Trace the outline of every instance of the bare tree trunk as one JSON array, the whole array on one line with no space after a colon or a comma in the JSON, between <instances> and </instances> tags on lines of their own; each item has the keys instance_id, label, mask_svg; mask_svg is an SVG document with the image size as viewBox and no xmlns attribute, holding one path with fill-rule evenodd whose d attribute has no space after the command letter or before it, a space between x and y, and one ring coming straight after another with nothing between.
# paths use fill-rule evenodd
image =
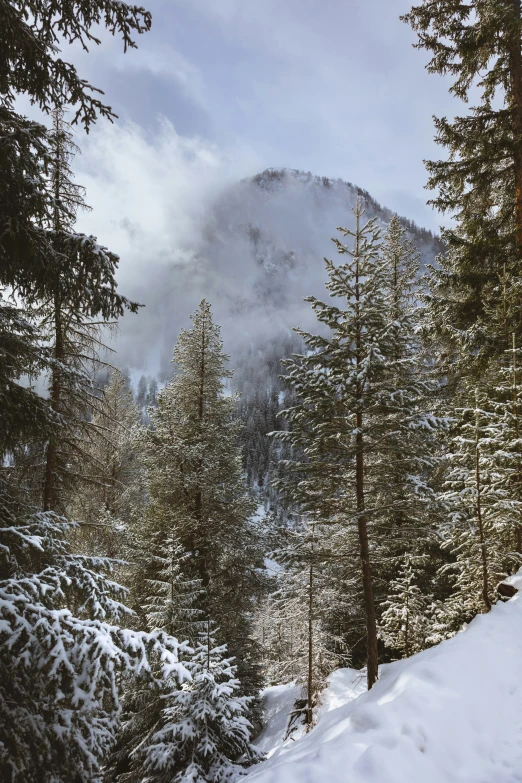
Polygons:
<instances>
[{"instance_id":1,"label":"bare tree trunk","mask_svg":"<svg viewBox=\"0 0 522 783\"><path fill-rule=\"evenodd\" d=\"M43 496L43 511L56 510L58 502L57 491L58 447L56 438L52 436L48 443L45 461ZM54 203L53 220L53 228L56 233L61 230L60 201L62 186L62 169L61 164L63 152L63 140L60 134L60 116L55 113L54 120L54 161L53 186ZM64 363L64 352L62 314L62 309L59 294L55 291L52 304L54 309L53 316L55 336L54 357L57 363ZM56 365L52 370L50 397L51 407L56 413L60 413L62 401L62 385L60 371ZM55 252L61 253L60 241L55 237Z\"/></svg>"},{"instance_id":2,"label":"bare tree trunk","mask_svg":"<svg viewBox=\"0 0 522 783\"><path fill-rule=\"evenodd\" d=\"M406 613L405 636L405 657L408 658L410 654L409 625L409 596L407 593L406 598Z\"/></svg>"}]
</instances>

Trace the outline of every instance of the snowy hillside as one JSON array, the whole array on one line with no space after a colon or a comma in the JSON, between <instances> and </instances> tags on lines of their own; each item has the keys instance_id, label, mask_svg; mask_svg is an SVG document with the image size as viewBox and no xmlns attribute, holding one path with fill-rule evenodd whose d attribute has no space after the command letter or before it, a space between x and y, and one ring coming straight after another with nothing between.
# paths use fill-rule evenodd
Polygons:
<instances>
[{"instance_id":1,"label":"snowy hillside","mask_svg":"<svg viewBox=\"0 0 522 783\"><path fill-rule=\"evenodd\" d=\"M303 736L304 724L294 721L291 714L295 708L295 702L303 696L302 688L293 683L267 687L261 694L262 716L264 728L253 743L268 759L275 754L282 754ZM342 668L333 672L328 678L328 685L321 697L321 701L316 710L316 718L322 718L327 713L349 703L366 691L366 679L365 672L349 668Z\"/></svg>"},{"instance_id":2,"label":"snowy hillside","mask_svg":"<svg viewBox=\"0 0 522 783\"><path fill-rule=\"evenodd\" d=\"M517 783L522 780L522 598L517 596L505 604L497 604L489 615L478 615L465 631L436 647L402 661L382 667L381 679L371 691L354 700L350 687L343 692L341 685L349 683L352 670L340 670L325 693L317 727L296 741L273 743L269 750L266 733L259 738L261 747L270 752L270 758L249 773L250 783ZM274 733L274 716L270 724Z\"/></svg>"}]
</instances>

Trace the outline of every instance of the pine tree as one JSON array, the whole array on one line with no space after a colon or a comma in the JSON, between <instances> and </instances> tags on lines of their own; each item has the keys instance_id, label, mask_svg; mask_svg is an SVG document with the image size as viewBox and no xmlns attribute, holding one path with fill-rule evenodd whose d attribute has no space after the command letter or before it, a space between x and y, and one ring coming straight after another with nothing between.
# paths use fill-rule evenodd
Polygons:
<instances>
[{"instance_id":1,"label":"pine tree","mask_svg":"<svg viewBox=\"0 0 522 783\"><path fill-rule=\"evenodd\" d=\"M475 388L473 403L458 410L459 420L452 441L452 448L447 457L449 468L442 497L448 516L448 522L443 532L446 547L455 559L443 569L454 576L454 592L446 603L447 622L450 629L457 630L463 622L468 622L478 612L489 612L495 596L494 590L497 582L504 576L502 548L499 530L514 511L502 485L502 477L496 457L495 441L498 435L497 424L487 392Z\"/></svg>"},{"instance_id":2,"label":"pine tree","mask_svg":"<svg viewBox=\"0 0 522 783\"><path fill-rule=\"evenodd\" d=\"M415 574L410 558L405 557L399 576L390 582L390 596L383 604L384 610L382 614L380 625L380 636L388 647L401 653L403 657L407 657L425 648L429 628L427 615L429 607L432 603L432 596L424 594L415 582Z\"/></svg>"},{"instance_id":3,"label":"pine tree","mask_svg":"<svg viewBox=\"0 0 522 783\"><path fill-rule=\"evenodd\" d=\"M163 717L164 724L152 737L149 743L136 754L142 769L142 781L153 783L226 783L237 778L247 765L261 758L250 742L251 725L246 717L249 710L249 698L237 694L240 684L236 677L236 668L226 656L226 646L216 646L215 631L209 621L206 633L202 633L191 662L191 682L182 685L181 690L174 690L167 699Z\"/></svg>"},{"instance_id":4,"label":"pine tree","mask_svg":"<svg viewBox=\"0 0 522 783\"><path fill-rule=\"evenodd\" d=\"M110 578L111 562L106 559L72 554L67 539L71 524L53 514L36 511L26 514L2 493L0 537L0 600L2 621L0 633L0 777L6 783L63 783L100 781L100 765L114 738L119 721L121 673L140 675L151 683L162 681L164 673L173 679L189 676L177 657L183 649L175 639L160 631L149 634L124 629L130 611L120 602L126 592ZM163 668L156 670L153 662L163 660Z\"/></svg>"},{"instance_id":5,"label":"pine tree","mask_svg":"<svg viewBox=\"0 0 522 783\"><path fill-rule=\"evenodd\" d=\"M507 270L508 279L519 286L522 269L522 60L521 48L522 20L520 3L509 0L487 0L456 3L451 0L424 0L403 17L419 36L417 47L425 49L432 55L427 67L430 72L450 75L455 78L449 91L466 103L476 87L480 92L480 101L465 114L450 121L446 118L436 118L436 141L449 151L448 160L428 162L428 187L439 191L432 203L441 211L451 213L457 223L443 232L443 238L448 247L447 255L439 258L440 268L432 272L431 303L439 335L446 337L445 351L462 350L475 364L508 347L503 336L488 322L487 312L501 296L503 269ZM518 339L522 323L518 317L516 329Z\"/></svg>"},{"instance_id":6,"label":"pine tree","mask_svg":"<svg viewBox=\"0 0 522 783\"><path fill-rule=\"evenodd\" d=\"M421 562L419 556L435 545L436 498L432 483L439 461L440 436L447 431L450 423L449 418L434 415L433 408L440 387L434 378L431 359L420 336L426 312L420 303L419 254L398 218L394 216L388 225L381 248L381 255L385 274L384 295L387 310L389 346L387 374L386 425L389 433L372 462L372 471L379 475L380 489L376 487L379 510L375 515L379 565L378 576L387 585L390 579L398 578L406 556L417 558L417 567Z\"/></svg>"},{"instance_id":7,"label":"pine tree","mask_svg":"<svg viewBox=\"0 0 522 783\"><path fill-rule=\"evenodd\" d=\"M72 469L76 481L89 454L83 447L90 426L89 413L98 406L93 381L100 351L105 348L100 339L101 328L123 314L126 307L135 313L138 306L117 293L114 275L119 258L99 246L95 238L74 233L74 223L78 210L84 208L83 189L74 183L70 162L77 150L62 110L58 108L53 111L54 126L51 138L52 157L49 176L53 207L52 217L48 227L48 242L52 249L48 273L48 296L42 301L28 295L27 302L35 306L41 331L51 348L55 360L50 379L49 397L51 406L65 424L59 439L51 437L46 445L43 481L43 508L64 511L64 496Z\"/></svg>"},{"instance_id":8,"label":"pine tree","mask_svg":"<svg viewBox=\"0 0 522 783\"><path fill-rule=\"evenodd\" d=\"M313 726L313 712L319 694L325 684L327 675L340 665L346 664L348 659L342 639L337 638L329 622L338 599L329 568L332 559L330 530L316 522L301 519L289 528L282 530L279 535L284 540L271 556L280 567L275 580L275 589L260 608L257 618L257 635L263 652L265 675L270 684L295 681L304 687L305 696L301 713L308 728Z\"/></svg>"},{"instance_id":9,"label":"pine tree","mask_svg":"<svg viewBox=\"0 0 522 783\"><path fill-rule=\"evenodd\" d=\"M329 304L309 298L318 319L331 333L315 335L298 330L310 352L289 363L290 372L286 379L297 397L297 404L285 411L292 431L277 436L293 447L294 457L282 463L288 475L279 482L302 511L311 511L345 529L344 551L351 554L358 545L361 568L367 643L368 683L371 688L377 677L377 621L372 554L379 557L379 543L389 535L401 539L403 548L423 508L422 493L428 494L427 475L432 461L426 444L438 422L425 411L425 399L434 387L421 369L416 369L414 326L410 303L417 256L406 243L396 220L391 227L382 253L375 218L362 225L363 207L359 201L355 209L355 230L339 229L343 235L354 238L351 248L334 239L338 252L349 259L337 266L327 259L328 289L335 302Z\"/></svg>"},{"instance_id":10,"label":"pine tree","mask_svg":"<svg viewBox=\"0 0 522 783\"><path fill-rule=\"evenodd\" d=\"M263 583L259 526L253 517L256 507L244 484L235 396L224 396L224 380L232 375L225 365L228 358L223 352L219 329L212 321L210 306L204 299L192 317L193 328L181 332L174 351L174 363L178 372L158 397L158 407L151 412L152 429L143 429L138 445L147 473L151 506L149 514L151 530L170 531L188 555L182 572L188 580L199 580L203 591L197 606L206 617L216 618L222 638L237 659L242 684L251 691L258 683L255 647L250 629L252 608Z\"/></svg>"}]
</instances>

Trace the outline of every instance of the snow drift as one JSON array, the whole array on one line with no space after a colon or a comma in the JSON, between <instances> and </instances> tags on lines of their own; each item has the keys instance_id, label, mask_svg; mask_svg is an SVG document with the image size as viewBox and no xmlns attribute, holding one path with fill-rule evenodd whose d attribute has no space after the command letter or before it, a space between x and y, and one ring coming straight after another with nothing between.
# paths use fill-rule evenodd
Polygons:
<instances>
[{"instance_id":1,"label":"snow drift","mask_svg":"<svg viewBox=\"0 0 522 783\"><path fill-rule=\"evenodd\" d=\"M353 688L343 688L350 680L352 670L339 670L325 693L317 727L297 740L278 744L269 759L250 771L248 783L520 783L522 779L522 598L519 593L507 603L494 606L490 614L477 616L466 630L436 647L399 662L382 667L381 678L371 691L356 698ZM259 745L268 749L267 735Z\"/></svg>"}]
</instances>

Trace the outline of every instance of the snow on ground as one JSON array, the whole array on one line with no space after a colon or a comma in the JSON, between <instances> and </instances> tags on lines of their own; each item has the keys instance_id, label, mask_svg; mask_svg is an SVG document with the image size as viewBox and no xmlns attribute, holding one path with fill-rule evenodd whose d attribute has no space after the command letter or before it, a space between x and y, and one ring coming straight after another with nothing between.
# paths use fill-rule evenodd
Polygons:
<instances>
[{"instance_id":1,"label":"snow on ground","mask_svg":"<svg viewBox=\"0 0 522 783\"><path fill-rule=\"evenodd\" d=\"M264 726L263 730L254 741L257 748L269 758L276 753L284 752L303 736L305 726L301 723L295 726L292 731L288 733L288 725L289 717L294 708L296 699L300 699L304 696L302 688L292 683L268 687L261 693L262 703L262 719ZM342 668L332 673L328 679L328 686L322 695L320 703L315 711L316 718L353 700L366 690L366 673L350 668Z\"/></svg>"},{"instance_id":2,"label":"snow on ground","mask_svg":"<svg viewBox=\"0 0 522 783\"><path fill-rule=\"evenodd\" d=\"M268 758L282 747L287 745L292 741L285 738L289 716L294 707L295 700L301 696L301 688L292 683L268 687L261 693L262 703L262 718L264 729L255 740L253 744Z\"/></svg>"},{"instance_id":3,"label":"snow on ground","mask_svg":"<svg viewBox=\"0 0 522 783\"><path fill-rule=\"evenodd\" d=\"M270 758L250 771L247 783L522 783L522 597L518 595L505 604L498 603L488 615L477 616L465 631L436 647L405 660L383 667L381 678L371 691L354 698L364 688L360 683L351 688L345 669L333 674L329 689L324 693L316 728L294 741L274 742L275 735L284 724L282 713L295 697L295 686L279 686L279 690L268 689L267 707L271 713L268 726L260 737L259 746L271 752Z\"/></svg>"}]
</instances>

